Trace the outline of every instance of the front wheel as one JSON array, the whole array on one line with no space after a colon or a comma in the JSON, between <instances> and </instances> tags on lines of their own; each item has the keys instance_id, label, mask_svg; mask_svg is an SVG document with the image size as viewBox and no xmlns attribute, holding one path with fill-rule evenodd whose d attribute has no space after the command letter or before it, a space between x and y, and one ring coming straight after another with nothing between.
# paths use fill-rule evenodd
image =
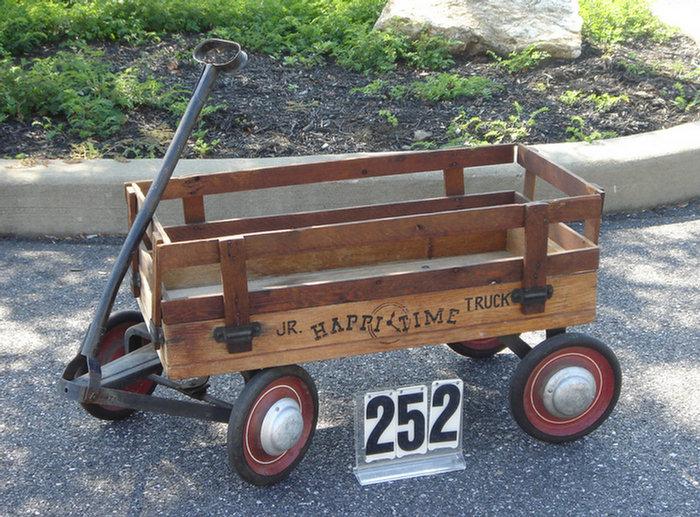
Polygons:
<instances>
[{"instance_id":1,"label":"front wheel","mask_svg":"<svg viewBox=\"0 0 700 517\"><path fill-rule=\"evenodd\" d=\"M292 365L255 371L247 381L232 410L228 428L227 446L230 465L243 479L255 485L262 486L274 484L287 477L305 455L314 433L318 416L318 397L315 384L307 372L299 366Z\"/></svg>"},{"instance_id":2,"label":"front wheel","mask_svg":"<svg viewBox=\"0 0 700 517\"><path fill-rule=\"evenodd\" d=\"M102 366L125 355L124 336L128 328L143 322L143 317L139 311L120 311L111 315L107 322L105 332L99 342L97 350L97 358ZM134 413L134 409L91 403L81 403L82 407L91 415L102 420L122 420ZM156 383L147 379L139 379L119 389L139 394L145 394L150 395L156 387ZM129 344L130 352L147 344L146 340L134 336ZM88 366L84 363L75 370L74 379L88 372Z\"/></svg>"},{"instance_id":3,"label":"front wheel","mask_svg":"<svg viewBox=\"0 0 700 517\"><path fill-rule=\"evenodd\" d=\"M575 440L591 432L604 422L615 406L619 396L621 385L621 372L618 360L610 348L597 339L583 334L565 333L546 339L525 356L517 367L510 384L510 406L512 415L521 428L533 437L547 442L560 443Z\"/></svg>"}]
</instances>

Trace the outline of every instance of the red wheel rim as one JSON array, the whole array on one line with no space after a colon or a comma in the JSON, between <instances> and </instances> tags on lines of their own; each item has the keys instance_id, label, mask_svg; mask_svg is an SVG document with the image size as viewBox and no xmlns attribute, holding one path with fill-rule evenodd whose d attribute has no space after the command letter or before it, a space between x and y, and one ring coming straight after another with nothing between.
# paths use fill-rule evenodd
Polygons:
<instances>
[{"instance_id":1,"label":"red wheel rim","mask_svg":"<svg viewBox=\"0 0 700 517\"><path fill-rule=\"evenodd\" d=\"M314 403L312 395L305 382L296 376L284 376L270 383L253 402L244 426L244 442L243 446L245 459L251 469L258 474L268 476L279 474L292 464L302 452L313 430L314 409ZM290 398L298 403L301 410L303 425L301 436L293 446L278 456L272 456L266 453L262 446L260 436L262 424L267 412L275 403L284 398Z\"/></svg>"},{"instance_id":2,"label":"red wheel rim","mask_svg":"<svg viewBox=\"0 0 700 517\"><path fill-rule=\"evenodd\" d=\"M99 344L97 358L102 366L125 355L124 342L124 335L127 329L138 322L124 322L108 330L103 336ZM154 382L147 379L140 379L118 389L140 394L147 394L151 392L154 386ZM119 411L125 408L115 406L101 405L105 409L113 411Z\"/></svg>"},{"instance_id":3,"label":"red wheel rim","mask_svg":"<svg viewBox=\"0 0 700 517\"><path fill-rule=\"evenodd\" d=\"M541 432L555 436L571 436L584 431L594 424L603 416L614 396L615 388L615 374L611 365L604 355L594 349L574 346L562 349L544 358L531 373L527 381L523 395L523 401L525 414L530 423ZM584 368L592 374L595 380L596 388L594 400L583 413L575 417L567 419L561 418L551 414L544 406L542 394L547 381L560 369L575 366Z\"/></svg>"}]
</instances>

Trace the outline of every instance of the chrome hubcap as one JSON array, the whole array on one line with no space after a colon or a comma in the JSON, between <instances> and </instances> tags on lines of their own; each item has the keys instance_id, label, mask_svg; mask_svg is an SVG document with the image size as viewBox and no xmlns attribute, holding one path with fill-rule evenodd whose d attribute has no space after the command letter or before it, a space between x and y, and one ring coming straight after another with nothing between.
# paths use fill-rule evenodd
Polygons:
<instances>
[{"instance_id":1,"label":"chrome hubcap","mask_svg":"<svg viewBox=\"0 0 700 517\"><path fill-rule=\"evenodd\" d=\"M555 373L545 384L543 394L543 403L546 409L554 416L567 419L576 417L584 413L594 401L596 393L596 384L593 375L583 367L571 366L562 369Z\"/></svg>"},{"instance_id":2,"label":"chrome hubcap","mask_svg":"<svg viewBox=\"0 0 700 517\"><path fill-rule=\"evenodd\" d=\"M283 453L292 447L300 439L303 429L303 420L300 408L296 400L287 397L279 400L272 405L265 415L261 428L261 444L264 451L271 456L277 456Z\"/></svg>"}]
</instances>

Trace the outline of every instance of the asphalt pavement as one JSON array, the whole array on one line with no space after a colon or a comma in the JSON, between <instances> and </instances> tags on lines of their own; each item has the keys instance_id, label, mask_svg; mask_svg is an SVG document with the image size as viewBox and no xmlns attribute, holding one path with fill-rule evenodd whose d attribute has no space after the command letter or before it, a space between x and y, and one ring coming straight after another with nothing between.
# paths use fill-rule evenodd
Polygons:
<instances>
[{"instance_id":1,"label":"asphalt pavement","mask_svg":"<svg viewBox=\"0 0 700 517\"><path fill-rule=\"evenodd\" d=\"M509 352L478 362L459 357L443 345L306 365L319 387L320 411L318 431L305 459L284 483L265 489L248 486L229 470L226 459L226 425L141 413L119 424L94 420L77 405L60 397L55 383L80 340L118 249L119 241L99 239L68 241L0 239L0 514L165 515L317 515L321 514L406 515L588 515L700 515L700 202L683 207L608 217L604 220L597 322L577 329L606 341L619 356L624 376L621 396L615 412L596 432L573 444L557 445L539 443L520 430L509 415L506 390L518 358ZM463 443L467 470L361 488L351 472L354 461L353 395L380 386L397 386L459 376L465 383ZM233 401L243 385L238 375L215 377L211 393ZM129 297L121 293L117 306L131 308Z\"/></svg>"}]
</instances>

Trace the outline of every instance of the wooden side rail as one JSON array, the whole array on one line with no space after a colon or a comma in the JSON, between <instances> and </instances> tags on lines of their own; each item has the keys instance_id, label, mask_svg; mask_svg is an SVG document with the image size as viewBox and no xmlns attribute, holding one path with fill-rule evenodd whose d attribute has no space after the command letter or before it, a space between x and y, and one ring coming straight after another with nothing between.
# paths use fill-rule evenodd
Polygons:
<instances>
[{"instance_id":1,"label":"wooden side rail","mask_svg":"<svg viewBox=\"0 0 700 517\"><path fill-rule=\"evenodd\" d=\"M400 241L420 237L435 237L494 231L522 227L524 222L524 205L506 205L379 219L249 234L246 235L246 248L248 258L279 256L357 245ZM165 269L186 267L219 263L218 239L207 240L178 242L162 245L160 258Z\"/></svg>"},{"instance_id":2,"label":"wooden side rail","mask_svg":"<svg viewBox=\"0 0 700 517\"><path fill-rule=\"evenodd\" d=\"M455 268L393 274L385 277L323 282L249 291L249 310L252 315L368 300L413 295L417 294L522 281L523 275L523 258L513 257ZM162 302L163 321L168 324L224 319L224 297L220 295L208 295ZM550 276L563 275L597 270L599 257L597 248L556 252L546 258L546 270Z\"/></svg>"},{"instance_id":3,"label":"wooden side rail","mask_svg":"<svg viewBox=\"0 0 700 517\"><path fill-rule=\"evenodd\" d=\"M209 222L202 224L188 224L177 226L165 227L173 242L215 238L223 236L271 231L373 219L449 211L488 206L510 204L515 203L515 191L498 191L489 193L430 199L397 203L372 205L348 208L257 217L233 219Z\"/></svg>"},{"instance_id":4,"label":"wooden side rail","mask_svg":"<svg viewBox=\"0 0 700 517\"><path fill-rule=\"evenodd\" d=\"M460 148L432 151L387 154L380 156L353 158L331 161L262 168L243 171L191 176L171 179L161 199L172 199L223 193L245 191L287 186L413 173L507 163L512 163L514 158L514 145L508 144L474 148ZM145 193L151 185L152 181L143 181L137 184Z\"/></svg>"}]
</instances>

